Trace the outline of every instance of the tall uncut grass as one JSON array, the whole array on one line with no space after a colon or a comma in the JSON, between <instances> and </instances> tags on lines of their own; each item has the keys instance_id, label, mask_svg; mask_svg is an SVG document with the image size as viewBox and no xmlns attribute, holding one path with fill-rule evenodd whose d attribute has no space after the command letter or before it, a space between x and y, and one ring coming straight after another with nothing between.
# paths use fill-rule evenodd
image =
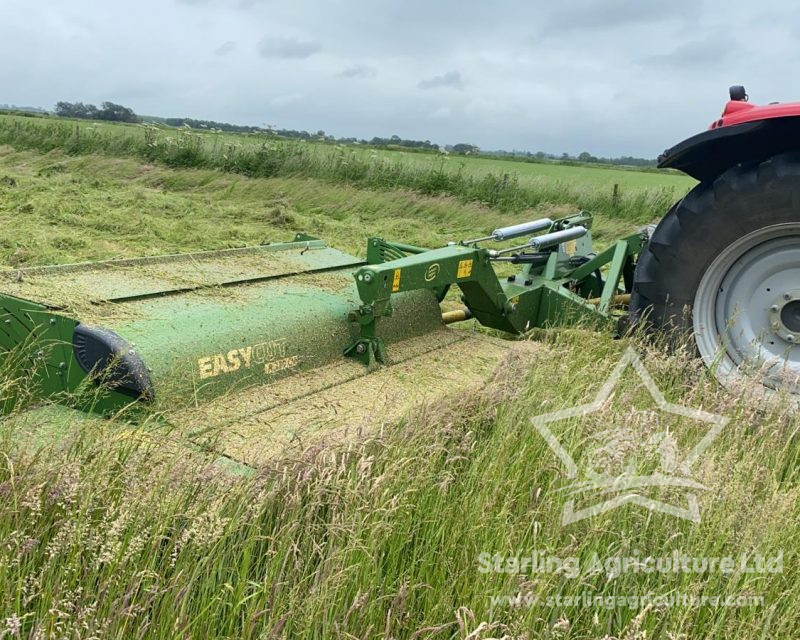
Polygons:
<instances>
[{"instance_id":1,"label":"tall uncut grass","mask_svg":"<svg viewBox=\"0 0 800 640\"><path fill-rule=\"evenodd\" d=\"M301 176L372 189L410 189L425 195L451 195L465 202L478 202L503 211L516 212L546 203L570 203L594 212L637 222L648 222L660 217L681 194L671 188L626 190L619 192L546 179L522 183L515 174L490 172L474 175L445 166L445 159L434 165L420 165L343 148L264 138L219 136L182 130L169 131L150 125L138 127L93 126L75 122L0 117L0 142L17 148L47 152L56 149L75 155L94 153L135 157L177 168L198 168L215 169L255 177Z\"/></svg>"},{"instance_id":2,"label":"tall uncut grass","mask_svg":"<svg viewBox=\"0 0 800 640\"><path fill-rule=\"evenodd\" d=\"M796 573L799 526L797 415L783 408L770 409L722 396L699 366L683 354L664 359L649 352L648 367L668 400L723 413L733 419L696 472L708 489L701 497L702 523L695 524L630 505L566 527L560 525L564 471L529 421L531 416L591 399L622 353L623 347L582 331L546 333L534 369L525 359L509 360L488 387L428 406L395 428L330 449L311 448L255 470L253 478L230 475L209 460L181 449L174 438L145 424L133 428L110 421L57 422L62 443L35 450L25 429L38 426L23 414L4 421L0 445L0 636L7 638L471 638L797 638L800 588ZM613 559L634 554L668 556L675 551L692 556L782 556L783 571L775 574L660 573L589 571L582 575L485 573L479 571L479 554L524 555L537 551L562 557ZM596 597L686 594L763 600L735 607L618 605L614 606L492 604L491 596L578 596L584 592ZM570 421L552 428L574 452L588 447L593 433L606 428L645 398L635 378L623 378L615 408L606 408L594 420Z\"/></svg>"}]
</instances>

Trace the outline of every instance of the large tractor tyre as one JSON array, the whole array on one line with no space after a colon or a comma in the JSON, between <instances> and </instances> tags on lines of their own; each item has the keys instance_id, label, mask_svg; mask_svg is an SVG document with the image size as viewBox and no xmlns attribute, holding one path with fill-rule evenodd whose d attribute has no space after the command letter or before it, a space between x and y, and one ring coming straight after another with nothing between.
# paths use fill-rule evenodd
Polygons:
<instances>
[{"instance_id":1,"label":"large tractor tyre","mask_svg":"<svg viewBox=\"0 0 800 640\"><path fill-rule=\"evenodd\" d=\"M732 167L716 179L699 184L661 220L637 263L630 306L633 321L643 321L655 329L693 334L700 355L721 381L729 385L743 376L757 377L767 388L800 392L800 193L800 153L777 155L762 163Z\"/></svg>"}]
</instances>

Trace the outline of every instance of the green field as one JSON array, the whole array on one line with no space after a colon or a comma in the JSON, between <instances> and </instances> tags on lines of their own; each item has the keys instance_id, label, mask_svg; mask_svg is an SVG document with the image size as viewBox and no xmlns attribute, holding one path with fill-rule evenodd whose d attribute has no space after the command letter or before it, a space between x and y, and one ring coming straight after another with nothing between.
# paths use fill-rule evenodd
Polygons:
<instances>
[{"instance_id":1,"label":"green field","mask_svg":"<svg viewBox=\"0 0 800 640\"><path fill-rule=\"evenodd\" d=\"M480 203L496 209L518 213L544 203L557 204L566 203L621 219L652 221L693 186L694 180L673 172L637 171L588 165L576 167L551 163L533 163L460 156L441 156L282 140L263 135L242 135L170 129L151 125L120 125L9 116L0 116L0 140L17 148L45 152L60 150L72 155L95 153L153 161L175 168L215 169L252 177L303 177L376 190L410 189L425 195L450 195L463 202Z\"/></svg>"},{"instance_id":2,"label":"green field","mask_svg":"<svg viewBox=\"0 0 800 640\"><path fill-rule=\"evenodd\" d=\"M696 183L694 179L674 171L592 165L562 164L557 162L510 160L488 157L412 152L326 144L287 141L290 146L311 148L315 154L323 156L338 156L345 150L359 158L375 158L428 169L441 167L452 172L462 171L471 175L483 175L488 173L517 175L523 182L558 181L574 184L607 187L617 184L623 189L672 189L685 192ZM265 141L277 139L268 135L230 133L198 130L176 129L151 124L139 125L76 120L60 120L56 126L67 126L73 133L77 129L86 137L98 136L104 139L142 139L148 136L165 144L169 141L176 145L181 137L197 140L208 150L221 150L257 147ZM56 124L52 119L38 118L34 120L17 116L0 116L0 128L7 129L12 125L42 129Z\"/></svg>"},{"instance_id":3,"label":"green field","mask_svg":"<svg viewBox=\"0 0 800 640\"><path fill-rule=\"evenodd\" d=\"M800 418L791 406L762 407L752 395L725 393L686 348L668 352L637 337L621 340L578 328L534 332L523 337L536 349L535 367L509 361L488 385L455 397L446 397L379 431L366 430L356 441L271 462L250 477L232 476L208 459L177 455L169 440L116 420L71 419L56 424L57 445L39 433L43 414L20 411L0 424L0 638L452 638L474 640L493 638L660 639L797 637L800 620L797 540L800 535ZM290 238L297 229L313 233L347 251L362 255L369 234L431 247L534 216L592 208L595 212L598 245L660 216L693 182L670 174L465 158L462 178L448 177L456 163L414 154L344 150L231 136L216 142L207 134L149 139L141 128L0 117L0 263L8 267L240 246ZM634 346L668 401L730 417L728 424L698 466L700 523L629 504L562 528L564 470L530 422L530 417L592 401L628 346ZM534 549L553 557L619 559L632 556L782 557L781 572L707 571L651 572L602 568L572 576L563 570L528 574L480 571L480 555L529 555ZM569 419L552 428L576 450L584 450L612 424L626 424L654 405L639 380L628 371L611 401L589 419ZM634 598L673 595L740 598L742 606L648 603ZM696 433L699 426L677 416L667 426ZM583 592L603 599L598 607L581 604ZM20 383L5 374L0 384L6 394ZM620 202L611 199L612 184L621 184ZM667 487L658 498L680 499ZM516 596L542 599L531 607ZM613 596L624 603L603 606Z\"/></svg>"},{"instance_id":4,"label":"green field","mask_svg":"<svg viewBox=\"0 0 800 640\"><path fill-rule=\"evenodd\" d=\"M388 158L401 158L403 162L429 167L445 162L449 170L462 170L475 176L489 172L503 174L517 174L522 182L532 182L552 180L573 184L590 185L601 189L618 184L621 189L674 189L678 191L686 191L696 184L695 180L683 174L671 171L641 170L603 166L561 164L557 162L540 161L534 162L475 156L464 156L458 155L439 157L426 153L380 150L375 153Z\"/></svg>"}]
</instances>

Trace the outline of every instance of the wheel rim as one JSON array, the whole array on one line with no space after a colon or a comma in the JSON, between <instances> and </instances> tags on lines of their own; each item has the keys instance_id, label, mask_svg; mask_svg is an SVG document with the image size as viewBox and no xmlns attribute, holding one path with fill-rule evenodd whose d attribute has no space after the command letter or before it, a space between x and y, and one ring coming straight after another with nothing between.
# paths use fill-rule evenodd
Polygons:
<instances>
[{"instance_id":1,"label":"wheel rim","mask_svg":"<svg viewBox=\"0 0 800 640\"><path fill-rule=\"evenodd\" d=\"M800 255L800 223L788 223L764 227L741 238L723 250L707 269L696 292L693 308L693 325L698 349L706 364L713 368L718 378L728 385L744 377L756 377L769 389L786 389L795 394L800 393Z\"/></svg>"}]
</instances>

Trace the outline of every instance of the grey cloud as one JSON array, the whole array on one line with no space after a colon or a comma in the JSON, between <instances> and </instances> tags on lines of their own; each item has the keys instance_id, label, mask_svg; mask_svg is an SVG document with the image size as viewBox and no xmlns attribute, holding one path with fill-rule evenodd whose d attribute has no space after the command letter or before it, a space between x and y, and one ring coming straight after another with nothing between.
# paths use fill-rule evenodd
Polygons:
<instances>
[{"instance_id":1,"label":"grey cloud","mask_svg":"<svg viewBox=\"0 0 800 640\"><path fill-rule=\"evenodd\" d=\"M59 100L121 103L147 115L182 116L255 125L268 121L281 128L325 130L335 135L365 137L392 135L448 143L467 141L488 149L506 148L649 157L704 128L719 112L730 84L744 84L755 103L798 100L800 92L787 78L794 77L794 60L800 52L795 0L759 0L758 7L726 0L560 0L556 2L432 0L304 0L138 0L136 12L119 3L108 3L98 12L96 0L30 2L25 0L2 0L4 11L0 26L0 74L5 102L51 107ZM221 55L235 38L234 50Z\"/></svg>"},{"instance_id":2,"label":"grey cloud","mask_svg":"<svg viewBox=\"0 0 800 640\"><path fill-rule=\"evenodd\" d=\"M378 74L376 68L361 64L354 64L343 69L338 75L339 77L348 78L365 78L374 77Z\"/></svg>"},{"instance_id":3,"label":"grey cloud","mask_svg":"<svg viewBox=\"0 0 800 640\"><path fill-rule=\"evenodd\" d=\"M669 53L652 55L642 58L640 63L646 66L651 65L681 69L689 68L718 63L727 59L738 56L740 44L731 38L713 37L700 40L695 40L684 43L676 47Z\"/></svg>"},{"instance_id":4,"label":"grey cloud","mask_svg":"<svg viewBox=\"0 0 800 640\"><path fill-rule=\"evenodd\" d=\"M461 89L463 86L463 81L460 72L454 70L446 72L442 75L435 76L431 78L420 81L417 86L421 89L430 89L443 87L447 87Z\"/></svg>"},{"instance_id":5,"label":"grey cloud","mask_svg":"<svg viewBox=\"0 0 800 640\"><path fill-rule=\"evenodd\" d=\"M214 53L218 56L224 56L230 53L234 50L236 46L236 42L232 41L226 41L221 45L217 48L216 48Z\"/></svg>"},{"instance_id":6,"label":"grey cloud","mask_svg":"<svg viewBox=\"0 0 800 640\"><path fill-rule=\"evenodd\" d=\"M563 4L546 17L542 25L542 32L546 35L553 35L574 30L618 28L636 24L648 23L679 19L683 15L690 10L692 0L673 0L669 2L648 2L644 0L605 0L598 2L591 0L574 0Z\"/></svg>"},{"instance_id":7,"label":"grey cloud","mask_svg":"<svg viewBox=\"0 0 800 640\"><path fill-rule=\"evenodd\" d=\"M319 42L311 41L304 41L293 38L288 38L278 37L276 38L263 38L259 44L258 49L261 56L268 58L299 59L305 59L319 52L323 48Z\"/></svg>"}]
</instances>

